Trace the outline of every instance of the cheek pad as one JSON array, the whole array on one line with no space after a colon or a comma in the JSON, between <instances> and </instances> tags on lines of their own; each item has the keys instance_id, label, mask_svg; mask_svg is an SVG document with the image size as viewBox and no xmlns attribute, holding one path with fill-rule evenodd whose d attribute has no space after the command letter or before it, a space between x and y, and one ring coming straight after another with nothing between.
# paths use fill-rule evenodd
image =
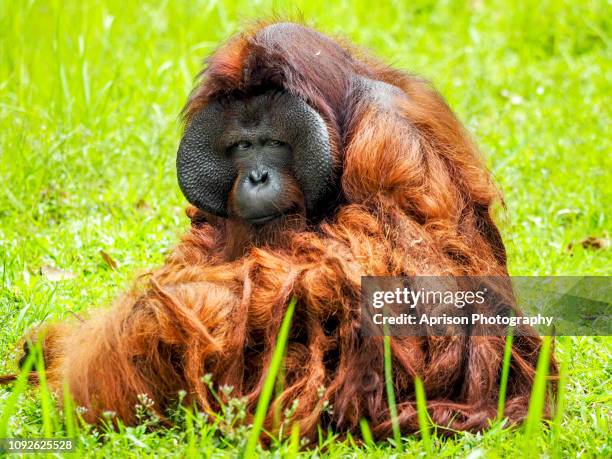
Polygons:
<instances>
[{"instance_id":1,"label":"cheek pad","mask_svg":"<svg viewBox=\"0 0 612 459\"><path fill-rule=\"evenodd\" d=\"M321 116L311 107L299 98L286 94L282 101L282 109L284 113L282 120L283 128L291 134L291 142L293 149L294 172L305 196L307 210L310 215L315 214L317 209L325 200L330 198L334 190L333 161L327 127Z\"/></svg>"},{"instance_id":2,"label":"cheek pad","mask_svg":"<svg viewBox=\"0 0 612 459\"><path fill-rule=\"evenodd\" d=\"M223 135L224 116L222 108L217 103L212 103L196 114L185 131L180 143L176 161L178 182L182 192L188 201L201 210L223 217L227 217L227 199L236 176L236 172L232 162L225 153L215 142Z\"/></svg>"}]
</instances>

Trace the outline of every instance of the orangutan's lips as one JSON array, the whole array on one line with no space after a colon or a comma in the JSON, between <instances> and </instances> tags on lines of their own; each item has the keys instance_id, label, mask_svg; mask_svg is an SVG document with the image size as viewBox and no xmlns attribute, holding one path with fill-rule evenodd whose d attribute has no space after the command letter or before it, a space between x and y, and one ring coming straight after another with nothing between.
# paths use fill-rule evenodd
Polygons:
<instances>
[{"instance_id":1,"label":"orangutan's lips","mask_svg":"<svg viewBox=\"0 0 612 459\"><path fill-rule=\"evenodd\" d=\"M276 212L277 213L267 215L248 218L244 219L253 226L262 226L275 220L278 220L284 217L294 216L303 212L299 205L296 204L289 207L284 210Z\"/></svg>"},{"instance_id":2,"label":"orangutan's lips","mask_svg":"<svg viewBox=\"0 0 612 459\"><path fill-rule=\"evenodd\" d=\"M283 214L281 213L277 213L279 214L275 214L254 218L252 218L248 219L248 222L253 225L259 226L278 218L282 216Z\"/></svg>"}]
</instances>

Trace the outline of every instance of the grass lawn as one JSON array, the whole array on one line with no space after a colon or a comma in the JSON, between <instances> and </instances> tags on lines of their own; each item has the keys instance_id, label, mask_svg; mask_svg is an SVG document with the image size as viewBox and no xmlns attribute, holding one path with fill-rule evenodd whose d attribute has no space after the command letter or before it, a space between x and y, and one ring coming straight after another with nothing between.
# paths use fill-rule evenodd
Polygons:
<instances>
[{"instance_id":1,"label":"grass lawn","mask_svg":"<svg viewBox=\"0 0 612 459\"><path fill-rule=\"evenodd\" d=\"M276 12L296 16L295 2L243 1L74 1L0 0L0 374L15 371L15 344L30 326L110 303L138 273L159 264L188 226L184 200L177 187L174 163L181 128L177 117L206 55L247 20ZM612 250L567 246L586 237L608 238L612 230L612 159L610 138L612 78L610 43L612 7L607 1L463 1L317 2L296 2L305 20L329 33L343 35L396 65L431 79L477 139L506 197L507 210L500 212L502 231L509 253L510 272L515 275L612 275ZM525 456L611 457L612 338L568 337L558 339L555 348L565 370L565 407L556 429L543 424L530 436L521 429L502 429L499 422L484 434L460 434L449 440L432 437L436 457L507 457L525 450ZM230 413L214 425L200 417L177 413L178 426L170 430L146 428L154 421L145 417L142 427L79 430L79 456L122 457L186 456L195 452L209 456L236 456L248 436L248 429L233 426ZM62 436L65 422L49 413L38 389L24 392L13 409L6 404L12 392L0 387L0 420L5 419L9 436L42 437L45 432ZM339 440L323 432L318 445L302 454L314 457L385 457L394 454L416 457L427 454L419 436L405 437L401 451L391 443L359 447L351 439ZM268 454L274 457L292 454L295 442L276 443Z\"/></svg>"}]
</instances>

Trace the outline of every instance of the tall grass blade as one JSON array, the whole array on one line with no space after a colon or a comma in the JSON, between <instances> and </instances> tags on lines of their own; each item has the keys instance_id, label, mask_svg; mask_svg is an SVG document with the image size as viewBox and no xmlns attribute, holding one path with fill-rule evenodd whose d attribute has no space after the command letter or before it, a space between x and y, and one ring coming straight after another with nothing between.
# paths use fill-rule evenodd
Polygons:
<instances>
[{"instance_id":1,"label":"tall grass blade","mask_svg":"<svg viewBox=\"0 0 612 459\"><path fill-rule=\"evenodd\" d=\"M368 423L365 418L361 418L359 423L363 441L368 446L374 446L375 444L374 442L372 433Z\"/></svg>"},{"instance_id":2,"label":"tall grass blade","mask_svg":"<svg viewBox=\"0 0 612 459\"><path fill-rule=\"evenodd\" d=\"M297 298L293 297L288 306L282 323L280 329L267 376L265 381L257 404L252 427L248 440L242 455L243 458L248 458L255 457L255 451L263 425L272 394L274 390L276 378L282 363L282 359L288 338Z\"/></svg>"},{"instance_id":3,"label":"tall grass blade","mask_svg":"<svg viewBox=\"0 0 612 459\"><path fill-rule=\"evenodd\" d=\"M290 437L289 449L288 453L286 457L290 459L296 458L298 455L300 444L300 428L298 423L293 423L292 425Z\"/></svg>"},{"instance_id":4,"label":"tall grass blade","mask_svg":"<svg viewBox=\"0 0 612 459\"><path fill-rule=\"evenodd\" d=\"M36 343L34 347L36 356L35 364L39 380L39 390L41 405L41 412L43 429L43 433L46 438L51 438L53 433L53 428L57 421L54 411L52 398L49 390L47 384L43 353L40 343Z\"/></svg>"},{"instance_id":5,"label":"tall grass blade","mask_svg":"<svg viewBox=\"0 0 612 459\"><path fill-rule=\"evenodd\" d=\"M561 363L559 370L559 376L557 394L555 415L553 420L551 437L552 438L553 458L563 458L560 446L560 437L563 417L565 409L565 396L568 374L568 358L565 358Z\"/></svg>"},{"instance_id":6,"label":"tall grass blade","mask_svg":"<svg viewBox=\"0 0 612 459\"><path fill-rule=\"evenodd\" d=\"M75 405L69 390L68 384L66 381L63 386L63 408L65 423L65 427L67 436L71 438L75 438L77 431L77 426L74 415Z\"/></svg>"},{"instance_id":7,"label":"tall grass blade","mask_svg":"<svg viewBox=\"0 0 612 459\"><path fill-rule=\"evenodd\" d=\"M430 427L429 418L427 410L426 397L422 380L418 376L414 380L416 400L418 421L423 445L429 457L432 453L432 446L430 432Z\"/></svg>"},{"instance_id":8,"label":"tall grass blade","mask_svg":"<svg viewBox=\"0 0 612 459\"><path fill-rule=\"evenodd\" d=\"M513 336L513 329L509 328L508 334L506 338L502 367L502 371L500 381L499 395L497 413L497 419L498 421L502 420L504 416L504 412L510 366L512 352Z\"/></svg>"},{"instance_id":9,"label":"tall grass blade","mask_svg":"<svg viewBox=\"0 0 612 459\"><path fill-rule=\"evenodd\" d=\"M282 406L280 403L276 403L274 408L273 419L273 425L275 429L279 429L279 441L282 441L284 435L282 423ZM278 398L282 393L284 389L285 377L285 366L281 364L275 383L275 398ZM286 357L286 349L285 349L282 357L281 362L284 362Z\"/></svg>"},{"instance_id":10,"label":"tall grass blade","mask_svg":"<svg viewBox=\"0 0 612 459\"><path fill-rule=\"evenodd\" d=\"M390 336L386 335L384 337L384 369L387 397L391 419L394 438L397 447L401 450L402 446L401 441L401 434L399 426L394 388L392 369L392 365L390 341Z\"/></svg>"},{"instance_id":11,"label":"tall grass blade","mask_svg":"<svg viewBox=\"0 0 612 459\"><path fill-rule=\"evenodd\" d=\"M191 408L185 408L185 416L187 439L187 458L195 458L199 457L197 453L196 437L194 429L193 420L193 414Z\"/></svg>"},{"instance_id":12,"label":"tall grass blade","mask_svg":"<svg viewBox=\"0 0 612 459\"><path fill-rule=\"evenodd\" d=\"M529 405L526 423L525 424L525 437L526 445L529 449L532 445L531 441L533 436L538 430L540 423L546 400L546 390L552 338L548 336L543 337L538 359Z\"/></svg>"},{"instance_id":13,"label":"tall grass blade","mask_svg":"<svg viewBox=\"0 0 612 459\"><path fill-rule=\"evenodd\" d=\"M20 396L26 391L28 383L28 376L34 366L36 356L32 353L30 353L25 362L18 377L13 385L11 393L4 403L2 415L0 418L0 438L5 438L9 436L8 428L10 419L15 412L16 406Z\"/></svg>"}]
</instances>

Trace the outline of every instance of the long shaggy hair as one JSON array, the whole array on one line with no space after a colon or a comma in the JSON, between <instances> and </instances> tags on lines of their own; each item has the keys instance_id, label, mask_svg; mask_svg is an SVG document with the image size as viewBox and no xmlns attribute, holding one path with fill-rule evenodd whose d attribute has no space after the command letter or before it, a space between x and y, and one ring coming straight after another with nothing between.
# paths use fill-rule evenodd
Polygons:
<instances>
[{"instance_id":1,"label":"long shaggy hair","mask_svg":"<svg viewBox=\"0 0 612 459\"><path fill-rule=\"evenodd\" d=\"M298 302L286 350L283 389L270 408L264 427L273 431L273 414L299 400L293 418L304 436L315 438L318 424L342 432L358 433L360 417L367 420L376 438L390 436L391 422L384 386L383 338L361 336L360 276L474 275L507 277L505 248L492 216L492 205L501 198L471 139L440 95L425 81L387 66L350 47L297 24L259 24L225 42L210 58L183 113L187 122L212 99L278 87L305 100L323 117L329 133L340 193L322 221L292 218L262 237L237 220L218 218L191 207L187 210L193 224L166 262L106 312L95 311L90 319L51 325L41 332L49 383L60 391L65 380L76 403L86 408L85 419L95 423L104 410L113 410L125 423L134 423L139 394L148 394L160 416L177 401L180 390L203 411L221 410L201 376L211 374L215 385L232 385L232 396L247 398L247 422L251 419L265 379L286 305L294 295ZM451 430L481 430L496 414L505 338L500 336L391 337L393 376L399 423L403 434L418 430L414 388L415 377L423 379L432 421ZM538 337L516 336L513 346L505 414L513 424L525 418L540 342Z\"/></svg>"}]
</instances>

